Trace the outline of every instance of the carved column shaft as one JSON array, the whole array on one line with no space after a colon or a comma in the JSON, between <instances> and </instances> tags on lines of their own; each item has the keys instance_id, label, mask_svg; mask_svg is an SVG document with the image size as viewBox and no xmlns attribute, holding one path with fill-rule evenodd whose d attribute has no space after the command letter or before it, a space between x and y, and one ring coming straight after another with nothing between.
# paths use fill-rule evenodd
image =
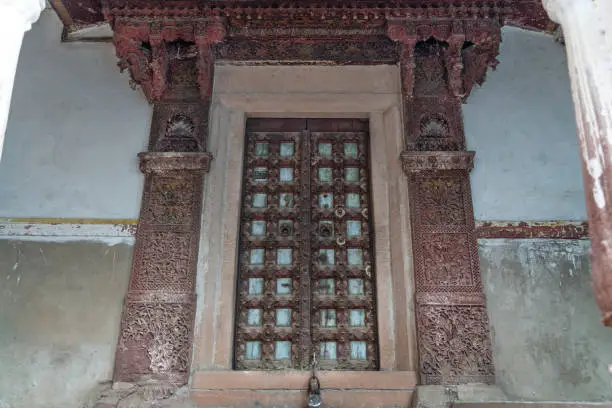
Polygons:
<instances>
[{"instance_id":1,"label":"carved column shaft","mask_svg":"<svg viewBox=\"0 0 612 408\"><path fill-rule=\"evenodd\" d=\"M545 7L553 20L561 24L567 49L569 69L577 123L579 142L583 166L583 175L591 241L591 250L592 272L595 296L602 313L602 322L607 326L612 327L612 30L612 3L608 1L576 0L544 0Z\"/></svg>"},{"instance_id":2,"label":"carved column shaft","mask_svg":"<svg viewBox=\"0 0 612 408\"><path fill-rule=\"evenodd\" d=\"M114 381L138 382L151 379L185 385L189 376L196 304L195 288L204 176L208 170L211 157L206 151L209 109L212 90L212 67L214 63L211 45L223 39L225 30L221 22L207 20L178 26L144 23L137 19L115 22L115 44L123 65L130 70L133 80L142 86L146 96L155 103L148 153L140 153L140 167L145 175L145 183L135 247L131 278L125 304L117 350Z\"/></svg>"},{"instance_id":3,"label":"carved column shaft","mask_svg":"<svg viewBox=\"0 0 612 408\"><path fill-rule=\"evenodd\" d=\"M469 179L469 173L473 164L473 152L466 152L461 113L461 100L470 90L465 81L466 60L463 52L466 39L465 29L470 23L457 23L427 27L416 26L410 22L393 21L389 25L389 36L399 42L402 48L400 63L404 96L404 118L406 125L406 150L401 156L403 167L408 177L413 238L419 361L422 384L451 384L477 382L491 383L495 379L486 306L481 282Z\"/></svg>"}]
</instances>

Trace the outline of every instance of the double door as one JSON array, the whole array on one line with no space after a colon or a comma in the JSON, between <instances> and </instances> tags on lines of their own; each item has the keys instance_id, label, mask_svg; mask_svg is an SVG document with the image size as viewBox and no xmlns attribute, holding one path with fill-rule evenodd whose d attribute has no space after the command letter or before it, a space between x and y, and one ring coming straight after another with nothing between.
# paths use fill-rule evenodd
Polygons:
<instances>
[{"instance_id":1,"label":"double door","mask_svg":"<svg viewBox=\"0 0 612 408\"><path fill-rule=\"evenodd\" d=\"M348 119L249 119L247 123L239 242L238 283L234 352L236 370L310 369L314 358L319 369L372 370L378 368L375 292L367 121Z\"/></svg>"}]
</instances>

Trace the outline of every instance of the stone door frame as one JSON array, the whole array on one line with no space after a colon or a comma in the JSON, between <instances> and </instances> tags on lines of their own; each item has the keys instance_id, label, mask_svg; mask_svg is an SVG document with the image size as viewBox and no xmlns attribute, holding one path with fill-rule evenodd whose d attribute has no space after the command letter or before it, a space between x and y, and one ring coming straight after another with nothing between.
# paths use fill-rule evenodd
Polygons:
<instances>
[{"instance_id":1,"label":"stone door frame","mask_svg":"<svg viewBox=\"0 0 612 408\"><path fill-rule=\"evenodd\" d=\"M390 403L406 403L417 382L417 366L411 233L407 185L398 154L404 147L401 92L398 67L394 66L334 67L277 66L269 67L243 66L217 66L210 120L208 150L213 156L205 184L198 266L197 293L198 298L191 382L192 393L198 402L209 404L216 398L236 398L236 393L251 393L255 390L296 390L295 397L303 399L309 373L241 371L232 370L237 251L246 117L356 117L370 119L372 189L377 279L377 307L379 327L380 372L325 372L320 379L327 388L378 390L377 396ZM347 73L354 79L372 85L360 92L355 82L341 79ZM303 84L311 84L306 93Z\"/></svg>"}]
</instances>

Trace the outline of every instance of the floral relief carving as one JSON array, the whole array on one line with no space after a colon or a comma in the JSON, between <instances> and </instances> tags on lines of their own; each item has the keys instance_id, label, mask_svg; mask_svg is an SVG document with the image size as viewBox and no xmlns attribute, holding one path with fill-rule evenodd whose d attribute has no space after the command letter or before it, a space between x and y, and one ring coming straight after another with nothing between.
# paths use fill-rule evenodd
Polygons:
<instances>
[{"instance_id":1,"label":"floral relief carving","mask_svg":"<svg viewBox=\"0 0 612 408\"><path fill-rule=\"evenodd\" d=\"M471 286L473 283L469 245L467 241L468 237L464 234L429 233L422 235L423 255L424 270L425 280L423 284L429 286L434 286L442 288L456 286Z\"/></svg>"},{"instance_id":2,"label":"floral relief carving","mask_svg":"<svg viewBox=\"0 0 612 408\"><path fill-rule=\"evenodd\" d=\"M446 384L472 382L490 382L494 375L492 354L489 333L487 312L485 306L471 306L453 305L449 306L433 305L418 305L418 328L420 333L419 346L421 372L427 384Z\"/></svg>"},{"instance_id":3,"label":"floral relief carving","mask_svg":"<svg viewBox=\"0 0 612 408\"><path fill-rule=\"evenodd\" d=\"M419 181L420 209L420 213L423 225L465 225L465 211L463 199L463 193L462 181L458 178L437 177L435 178L424 178Z\"/></svg>"},{"instance_id":4,"label":"floral relief carving","mask_svg":"<svg viewBox=\"0 0 612 408\"><path fill-rule=\"evenodd\" d=\"M125 368L127 376L150 373L157 376L170 375L175 378L177 373L187 377L191 350L191 345L193 318L193 305L189 303L146 303L128 303L123 317L121 334L118 345L118 360L127 360L137 363L132 366ZM137 352L140 351L141 359L135 361L128 356L121 356L125 353Z\"/></svg>"}]
</instances>

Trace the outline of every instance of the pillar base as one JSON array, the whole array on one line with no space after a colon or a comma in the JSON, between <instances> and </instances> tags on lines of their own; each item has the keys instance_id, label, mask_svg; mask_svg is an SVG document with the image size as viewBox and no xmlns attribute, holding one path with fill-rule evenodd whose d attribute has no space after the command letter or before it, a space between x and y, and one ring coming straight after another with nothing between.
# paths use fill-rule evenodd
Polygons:
<instances>
[{"instance_id":1,"label":"pillar base","mask_svg":"<svg viewBox=\"0 0 612 408\"><path fill-rule=\"evenodd\" d=\"M118 382L106 384L97 391L95 396L92 401L85 405L86 408L194 408L198 407L190 400L187 387L177 387L175 384L153 381L137 383Z\"/></svg>"},{"instance_id":2,"label":"pillar base","mask_svg":"<svg viewBox=\"0 0 612 408\"><path fill-rule=\"evenodd\" d=\"M467 384L446 386L442 385L426 385L417 387L412 407L415 408L449 408L455 404L466 403L499 402L508 401L507 397L499 387L492 385L473 383L475 384Z\"/></svg>"}]
</instances>

